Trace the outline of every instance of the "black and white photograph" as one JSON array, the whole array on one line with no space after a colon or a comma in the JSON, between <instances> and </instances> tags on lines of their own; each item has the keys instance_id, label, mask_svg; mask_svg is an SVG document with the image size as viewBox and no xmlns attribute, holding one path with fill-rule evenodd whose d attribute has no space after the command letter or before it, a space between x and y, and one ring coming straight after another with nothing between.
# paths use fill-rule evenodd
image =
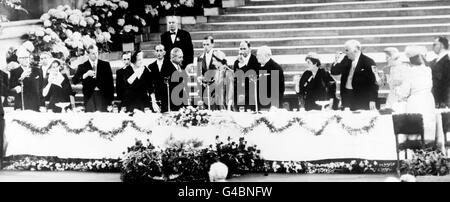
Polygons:
<instances>
[{"instance_id":1,"label":"black and white photograph","mask_svg":"<svg viewBox=\"0 0 450 202\"><path fill-rule=\"evenodd\" d=\"M450 141L447 134L450 130L450 0L144 0L0 0L0 182L106 182L139 183L196 183L196 187L180 186L170 192L174 198L208 199L216 197L269 197L278 190L268 182L450 182ZM211 182L224 182L233 184L263 182L257 186L227 187L217 190L199 189L204 184L209 186Z\"/></svg>"}]
</instances>

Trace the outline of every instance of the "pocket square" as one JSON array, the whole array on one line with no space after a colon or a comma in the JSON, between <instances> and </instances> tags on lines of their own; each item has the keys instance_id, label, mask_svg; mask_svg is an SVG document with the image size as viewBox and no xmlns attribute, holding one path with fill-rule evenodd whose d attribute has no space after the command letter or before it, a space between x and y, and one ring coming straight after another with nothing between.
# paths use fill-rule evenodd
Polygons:
<instances>
[{"instance_id":1,"label":"pocket square","mask_svg":"<svg viewBox=\"0 0 450 202\"><path fill-rule=\"evenodd\" d=\"M39 79L40 76L36 76L38 77L35 77L35 79Z\"/></svg>"}]
</instances>

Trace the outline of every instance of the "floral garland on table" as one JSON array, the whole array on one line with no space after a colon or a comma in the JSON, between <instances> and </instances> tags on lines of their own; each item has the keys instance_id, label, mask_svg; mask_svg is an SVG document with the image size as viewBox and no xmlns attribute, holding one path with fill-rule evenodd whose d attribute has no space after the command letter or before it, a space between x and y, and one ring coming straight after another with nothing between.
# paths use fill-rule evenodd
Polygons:
<instances>
[{"instance_id":1,"label":"floral garland on table","mask_svg":"<svg viewBox=\"0 0 450 202\"><path fill-rule=\"evenodd\" d=\"M99 159L95 160L83 159L61 159L57 157L48 157L28 156L24 156L19 156L5 157L5 167L2 169L9 170L32 171L72 171L95 172L119 172L120 170L121 164L119 159Z\"/></svg>"},{"instance_id":2,"label":"floral garland on table","mask_svg":"<svg viewBox=\"0 0 450 202\"><path fill-rule=\"evenodd\" d=\"M46 127L37 127L30 123L20 120L14 119L11 121L15 122L31 131L34 134L40 135L44 135L48 133L54 126L60 125L69 133L73 133L78 135L84 132L98 132L100 135L100 137L111 140L117 135L124 132L125 128L129 125L136 130L143 133L149 135L153 132L151 130L147 130L139 127L137 125L134 121L130 120L126 120L122 121L122 124L120 128L114 129L110 131L103 131L96 127L93 123L93 119L90 119L88 123L82 128L74 129L70 128L66 122L62 120L53 120L48 123Z\"/></svg>"},{"instance_id":3,"label":"floral garland on table","mask_svg":"<svg viewBox=\"0 0 450 202\"><path fill-rule=\"evenodd\" d=\"M273 133L279 133L284 131L288 129L297 124L317 136L321 135L326 127L331 123L335 121L340 124L341 127L347 131L352 135L356 135L364 132L368 132L375 127L375 123L378 119L378 117L373 117L369 122L369 124L360 128L355 128L348 126L342 122L343 117L338 115L334 115L327 119L320 129L318 130L308 127L306 122L302 118L298 117L293 118L284 126L278 128L270 121L266 117L262 117L254 121L251 126L242 128L242 133L247 134L253 130L260 125L263 124Z\"/></svg>"}]
</instances>

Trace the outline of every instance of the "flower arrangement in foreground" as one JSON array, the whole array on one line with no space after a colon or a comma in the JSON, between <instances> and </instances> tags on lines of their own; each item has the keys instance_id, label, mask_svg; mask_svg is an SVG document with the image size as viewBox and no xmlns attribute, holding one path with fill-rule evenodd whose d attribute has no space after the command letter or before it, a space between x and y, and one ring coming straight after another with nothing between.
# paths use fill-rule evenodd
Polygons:
<instances>
[{"instance_id":1,"label":"flower arrangement in foreground","mask_svg":"<svg viewBox=\"0 0 450 202\"><path fill-rule=\"evenodd\" d=\"M418 150L414 152L412 159L407 159L403 161L400 169L402 173L407 173L415 176L428 175L436 175L440 176L449 174L450 168L450 162L447 158L445 154L440 151L429 149L423 150Z\"/></svg>"},{"instance_id":2,"label":"flower arrangement in foreground","mask_svg":"<svg viewBox=\"0 0 450 202\"><path fill-rule=\"evenodd\" d=\"M255 146L247 146L245 141L242 138L238 143L228 140L228 143L218 142L215 146L211 145L206 148L201 149L201 143L195 140L181 141L173 141L169 143L166 149L155 148L149 141L146 146L138 140L135 145L129 148L122 161L122 171L121 180L128 182L169 181L202 181L204 182L209 180L208 173L211 164L220 161L227 165L229 169L228 176L250 172L261 172L264 168L264 162L259 156L259 152Z\"/></svg>"},{"instance_id":3,"label":"flower arrangement in foreground","mask_svg":"<svg viewBox=\"0 0 450 202\"><path fill-rule=\"evenodd\" d=\"M16 156L12 157L6 157L4 170L15 170L38 171L73 171L96 172L118 172L120 169L120 164L119 159L104 159L100 160L76 159L61 159L57 157L47 157L25 156Z\"/></svg>"}]
</instances>

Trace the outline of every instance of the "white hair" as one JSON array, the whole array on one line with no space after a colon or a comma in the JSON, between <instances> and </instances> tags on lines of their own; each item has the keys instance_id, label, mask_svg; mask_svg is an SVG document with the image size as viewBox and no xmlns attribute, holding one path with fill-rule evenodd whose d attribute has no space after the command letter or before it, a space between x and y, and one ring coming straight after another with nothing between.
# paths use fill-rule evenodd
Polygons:
<instances>
[{"instance_id":1,"label":"white hair","mask_svg":"<svg viewBox=\"0 0 450 202\"><path fill-rule=\"evenodd\" d=\"M348 40L345 44L345 45L343 46L348 47L352 50L356 50L360 51L362 47L360 42L356 40Z\"/></svg>"},{"instance_id":2,"label":"white hair","mask_svg":"<svg viewBox=\"0 0 450 202\"><path fill-rule=\"evenodd\" d=\"M228 174L228 168L224 163L220 162L216 162L211 165L209 172L210 181L212 182L216 182L225 181Z\"/></svg>"},{"instance_id":3,"label":"white hair","mask_svg":"<svg viewBox=\"0 0 450 202\"><path fill-rule=\"evenodd\" d=\"M272 52L271 49L267 46L262 46L257 50L257 54L261 54L261 55L270 57L272 56Z\"/></svg>"}]
</instances>

